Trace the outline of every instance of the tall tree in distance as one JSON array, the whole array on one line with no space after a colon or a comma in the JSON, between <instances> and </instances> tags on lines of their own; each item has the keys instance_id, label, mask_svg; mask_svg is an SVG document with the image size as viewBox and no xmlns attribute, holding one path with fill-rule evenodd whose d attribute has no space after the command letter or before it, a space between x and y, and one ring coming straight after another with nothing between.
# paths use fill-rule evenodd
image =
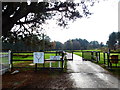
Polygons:
<instances>
[{"instance_id":1,"label":"tall tree in distance","mask_svg":"<svg viewBox=\"0 0 120 90\"><path fill-rule=\"evenodd\" d=\"M64 49L63 48L63 44L61 42L57 41L56 42L55 41L56 45L55 49L58 50Z\"/></svg>"},{"instance_id":2,"label":"tall tree in distance","mask_svg":"<svg viewBox=\"0 0 120 90\"><path fill-rule=\"evenodd\" d=\"M99 48L99 44L98 41L91 41L90 43L90 47L94 49Z\"/></svg>"},{"instance_id":3,"label":"tall tree in distance","mask_svg":"<svg viewBox=\"0 0 120 90\"><path fill-rule=\"evenodd\" d=\"M120 32L118 32L117 35L118 44L120 47Z\"/></svg>"},{"instance_id":4,"label":"tall tree in distance","mask_svg":"<svg viewBox=\"0 0 120 90\"><path fill-rule=\"evenodd\" d=\"M112 32L109 36L109 38L107 42L109 48L111 49L115 49L115 45L117 42L117 33L116 32Z\"/></svg>"}]
</instances>

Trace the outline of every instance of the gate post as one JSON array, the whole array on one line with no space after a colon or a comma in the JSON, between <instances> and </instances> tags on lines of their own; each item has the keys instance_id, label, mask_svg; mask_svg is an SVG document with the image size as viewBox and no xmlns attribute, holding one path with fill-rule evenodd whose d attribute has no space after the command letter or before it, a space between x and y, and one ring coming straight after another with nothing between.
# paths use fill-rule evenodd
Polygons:
<instances>
[{"instance_id":1,"label":"gate post","mask_svg":"<svg viewBox=\"0 0 120 90\"><path fill-rule=\"evenodd\" d=\"M63 70L63 64L64 52L62 52L62 72Z\"/></svg>"},{"instance_id":2,"label":"gate post","mask_svg":"<svg viewBox=\"0 0 120 90\"><path fill-rule=\"evenodd\" d=\"M110 66L110 62L109 55L110 57L110 52L108 52L107 55L108 65L108 69Z\"/></svg>"},{"instance_id":3,"label":"gate post","mask_svg":"<svg viewBox=\"0 0 120 90\"><path fill-rule=\"evenodd\" d=\"M93 52L91 52L91 60L93 60Z\"/></svg>"},{"instance_id":4,"label":"gate post","mask_svg":"<svg viewBox=\"0 0 120 90\"><path fill-rule=\"evenodd\" d=\"M73 50L72 52L72 61L73 59Z\"/></svg>"},{"instance_id":5,"label":"gate post","mask_svg":"<svg viewBox=\"0 0 120 90\"><path fill-rule=\"evenodd\" d=\"M9 62L9 66L11 67L9 67L11 71L12 65L12 53L10 49L8 52Z\"/></svg>"},{"instance_id":6,"label":"gate post","mask_svg":"<svg viewBox=\"0 0 120 90\"><path fill-rule=\"evenodd\" d=\"M99 62L100 60L100 51L99 53Z\"/></svg>"},{"instance_id":7,"label":"gate post","mask_svg":"<svg viewBox=\"0 0 120 90\"><path fill-rule=\"evenodd\" d=\"M99 52L95 52L95 54L97 62L98 64L99 58Z\"/></svg>"},{"instance_id":8,"label":"gate post","mask_svg":"<svg viewBox=\"0 0 120 90\"><path fill-rule=\"evenodd\" d=\"M13 52L11 50L10 57L10 65L12 71L13 68Z\"/></svg>"},{"instance_id":9,"label":"gate post","mask_svg":"<svg viewBox=\"0 0 120 90\"><path fill-rule=\"evenodd\" d=\"M104 64L106 64L105 59L105 51L103 54L104 60Z\"/></svg>"},{"instance_id":10,"label":"gate post","mask_svg":"<svg viewBox=\"0 0 120 90\"><path fill-rule=\"evenodd\" d=\"M82 60L84 60L84 52L82 50Z\"/></svg>"},{"instance_id":11,"label":"gate post","mask_svg":"<svg viewBox=\"0 0 120 90\"><path fill-rule=\"evenodd\" d=\"M35 63L35 71L37 71L37 63Z\"/></svg>"}]
</instances>

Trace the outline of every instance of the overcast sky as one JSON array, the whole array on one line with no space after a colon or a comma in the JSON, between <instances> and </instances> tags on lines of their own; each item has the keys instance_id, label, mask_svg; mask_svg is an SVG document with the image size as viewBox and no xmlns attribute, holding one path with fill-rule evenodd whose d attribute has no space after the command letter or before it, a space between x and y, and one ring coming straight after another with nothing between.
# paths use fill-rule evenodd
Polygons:
<instances>
[{"instance_id":1,"label":"overcast sky","mask_svg":"<svg viewBox=\"0 0 120 90\"><path fill-rule=\"evenodd\" d=\"M113 31L116 32L118 31L118 1L120 0L108 0L98 3L96 3L95 6L90 9L90 11L94 13L95 14L91 15L89 19L85 18L78 19L78 20L71 24L69 28L67 29L61 29L55 25L56 24L52 22L54 21L48 21L50 22L49 25L46 26L46 31L47 35L51 38L52 41L59 41L63 43L67 40L72 39L78 38L87 39L89 41L93 41L95 40L99 42L103 42L105 45L107 40L108 40L109 34L113 32Z\"/></svg>"}]
</instances>

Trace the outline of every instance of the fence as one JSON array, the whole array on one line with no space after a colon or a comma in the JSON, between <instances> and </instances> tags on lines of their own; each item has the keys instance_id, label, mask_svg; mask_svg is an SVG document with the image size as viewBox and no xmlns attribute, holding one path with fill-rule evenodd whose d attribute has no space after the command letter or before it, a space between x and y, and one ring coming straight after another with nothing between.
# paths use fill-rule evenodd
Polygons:
<instances>
[{"instance_id":1,"label":"fence","mask_svg":"<svg viewBox=\"0 0 120 90\"><path fill-rule=\"evenodd\" d=\"M65 53L63 52L42 52L44 53L43 56L44 54L43 58L44 56L43 63L39 64L40 63L35 63L33 62L34 58L34 52L12 52L11 55L11 64L12 68L35 68L35 70L40 69L62 69L63 70L65 66ZM49 57L54 56L55 57L59 55L60 57L60 59L52 59ZM41 58L39 57L38 57L36 58Z\"/></svg>"},{"instance_id":2,"label":"fence","mask_svg":"<svg viewBox=\"0 0 120 90\"><path fill-rule=\"evenodd\" d=\"M120 67L120 52L104 52L103 56L104 58L104 64L109 68Z\"/></svg>"},{"instance_id":3,"label":"fence","mask_svg":"<svg viewBox=\"0 0 120 90\"><path fill-rule=\"evenodd\" d=\"M100 60L100 52L98 51L82 51L82 59L85 60L96 61L98 63Z\"/></svg>"},{"instance_id":4,"label":"fence","mask_svg":"<svg viewBox=\"0 0 120 90\"><path fill-rule=\"evenodd\" d=\"M3 74L11 68L10 63L10 61L11 51L7 51L9 52L0 52L0 67L1 67L0 72L1 76Z\"/></svg>"}]
</instances>

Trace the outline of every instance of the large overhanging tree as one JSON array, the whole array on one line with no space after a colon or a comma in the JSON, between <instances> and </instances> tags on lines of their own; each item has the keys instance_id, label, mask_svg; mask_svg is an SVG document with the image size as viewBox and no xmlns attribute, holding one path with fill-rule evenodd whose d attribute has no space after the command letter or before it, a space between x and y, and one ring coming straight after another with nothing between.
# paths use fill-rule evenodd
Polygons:
<instances>
[{"instance_id":1,"label":"large overhanging tree","mask_svg":"<svg viewBox=\"0 0 120 90\"><path fill-rule=\"evenodd\" d=\"M82 0L78 3L72 2L39 2L32 2L29 4L26 2L2 2L2 36L5 37L5 38L10 36L11 35L15 36L13 37L18 37L18 35L24 36L33 34L33 32L39 33L42 28L42 24L45 23L46 20L51 19L55 17L56 20L57 20L57 24L64 27L68 24L69 20L73 20L73 21L78 18L86 17L91 14L88 9L89 6L93 6L96 0ZM56 19L55 15L56 16L58 17ZM79 7L81 8L78 8Z\"/></svg>"}]
</instances>

